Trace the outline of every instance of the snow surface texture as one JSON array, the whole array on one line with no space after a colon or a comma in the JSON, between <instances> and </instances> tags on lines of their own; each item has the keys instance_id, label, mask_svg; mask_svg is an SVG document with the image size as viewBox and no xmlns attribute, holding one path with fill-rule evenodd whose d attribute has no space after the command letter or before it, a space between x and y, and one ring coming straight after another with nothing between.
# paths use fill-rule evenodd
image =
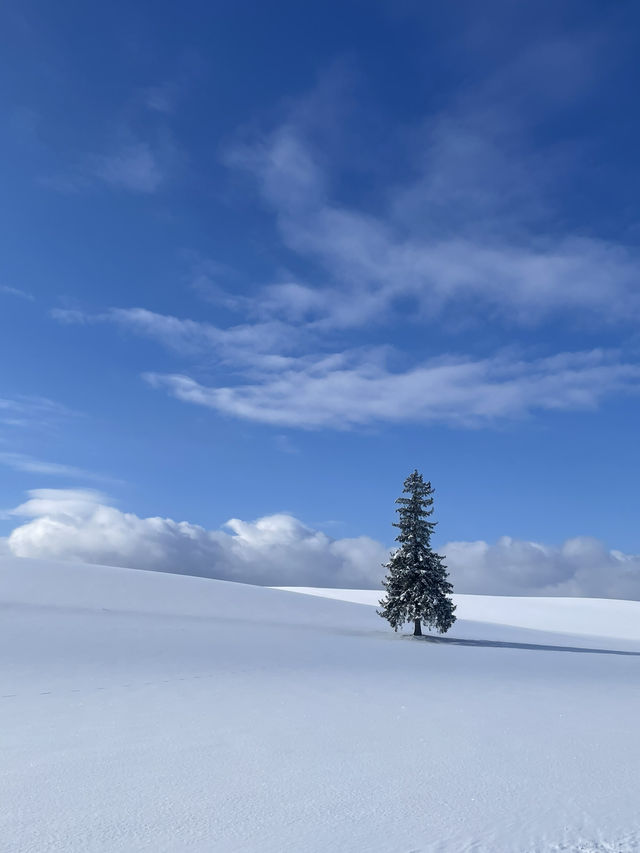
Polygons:
<instances>
[{"instance_id":1,"label":"snow surface texture","mask_svg":"<svg viewBox=\"0 0 640 853\"><path fill-rule=\"evenodd\" d=\"M398 853L535 853L545 851L620 853L640 850L640 602L457 596L459 620L447 637L418 640L392 632L376 614L372 592L313 590L350 601L178 575L0 557L0 744L0 850L12 853L154 851L278 851L392 851Z\"/></svg>"}]
</instances>

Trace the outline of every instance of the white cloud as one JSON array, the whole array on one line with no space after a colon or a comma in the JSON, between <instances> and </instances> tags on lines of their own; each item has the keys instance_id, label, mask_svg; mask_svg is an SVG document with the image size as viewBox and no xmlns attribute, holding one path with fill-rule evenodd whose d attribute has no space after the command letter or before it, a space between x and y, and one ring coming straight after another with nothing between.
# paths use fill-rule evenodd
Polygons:
<instances>
[{"instance_id":1,"label":"white cloud","mask_svg":"<svg viewBox=\"0 0 640 853\"><path fill-rule=\"evenodd\" d=\"M58 422L80 414L53 400L43 397L23 395L13 398L0 398L0 424L11 426L24 427L50 428Z\"/></svg>"},{"instance_id":2,"label":"white cloud","mask_svg":"<svg viewBox=\"0 0 640 853\"><path fill-rule=\"evenodd\" d=\"M435 337L478 323L530 325L561 316L582 330L587 319L591 330L613 322L627 322L640 314L639 253L631 247L571 231L552 210L550 187L562 179L557 150L534 155L530 138L549 107L555 110L585 89L584 81L593 45L566 45L560 41L526 50L507 75L480 83L414 130L412 177L399 186L382 179L385 195L361 205L339 201L339 156L332 164L340 122L332 121L333 95L342 84L340 68L307 99L293 105L277 127L252 142L235 145L226 155L226 164L249 172L275 215L283 242L310 262L311 276L325 278L320 287L287 276L256 291L255 298L229 295L225 306L246 311L246 322L224 328L205 322L161 314L142 308L113 308L96 315L57 310L53 315L66 322L107 322L163 344L184 356L208 356L198 367L223 366L233 372L209 384L204 374L181 369L169 374L147 373L145 379L178 398L235 417L281 426L346 428L374 423L437 422L477 426L541 411L595 408L607 395L636 393L640 384L640 365L634 357L606 351L562 352L545 359L496 354L488 358L444 352L439 360L393 354L394 367L386 365L392 348L355 349L347 331L359 327L369 340L381 340L379 327L399 321L433 327L434 316L442 314ZM548 68L564 68L562 85L548 94ZM201 287L209 288L214 267L202 266L198 274ZM225 299L216 283L214 297Z\"/></svg>"},{"instance_id":3,"label":"white cloud","mask_svg":"<svg viewBox=\"0 0 640 853\"><path fill-rule=\"evenodd\" d=\"M601 541L588 537L579 537L566 540L561 546L550 546L534 542L519 541L504 536L494 546L483 541L471 542L452 542L444 547L452 579L458 591L477 594L580 596L629 599L640 600L640 556L607 549Z\"/></svg>"},{"instance_id":4,"label":"white cloud","mask_svg":"<svg viewBox=\"0 0 640 853\"><path fill-rule=\"evenodd\" d=\"M120 149L108 155L97 156L91 159L88 165L88 169L94 176L115 187L142 193L153 193L159 188L165 178L157 154L147 142L136 142L124 146Z\"/></svg>"},{"instance_id":5,"label":"white cloud","mask_svg":"<svg viewBox=\"0 0 640 853\"><path fill-rule=\"evenodd\" d=\"M299 454L300 450L291 439L290 436L283 434L278 434L274 436L274 443L276 447L280 452L293 455Z\"/></svg>"},{"instance_id":6,"label":"white cloud","mask_svg":"<svg viewBox=\"0 0 640 853\"><path fill-rule=\"evenodd\" d=\"M102 184L117 190L124 190L135 193L150 194L157 192L166 181L168 174L180 160L180 156L170 139L166 138L157 144L134 138L126 131L109 150L84 156L80 161L66 171L45 177L41 182L49 188L63 192L80 192Z\"/></svg>"},{"instance_id":7,"label":"white cloud","mask_svg":"<svg viewBox=\"0 0 640 853\"><path fill-rule=\"evenodd\" d=\"M289 295L326 328L348 328L381 321L400 303L412 300L420 317L433 317L448 309L459 312L471 303L473 310L528 326L559 314L569 319L626 321L640 313L640 293L637 285L640 256L633 246L585 235L564 225L553 204L554 192L571 173L575 158L565 149L541 148L539 129L559 107L584 91L594 45L559 42L535 46L496 78L472 84L438 114L428 116L421 126L412 128L410 152L396 138L387 142L405 162L411 177L390 186L388 178L372 171L369 184L385 189L374 204L341 203L333 188L342 186L340 157L328 162L323 132L313 114L318 91L295 103L279 126L252 141L239 143L226 156L227 164L252 174L263 197L273 211L285 246L323 267L327 281L320 287L282 294L265 302L275 311L285 310ZM549 85L549 67L562 68L563 86ZM325 124L341 126L331 117L326 96L323 101ZM347 172L352 164L343 149ZM340 110L340 93L334 99Z\"/></svg>"},{"instance_id":8,"label":"white cloud","mask_svg":"<svg viewBox=\"0 0 640 853\"><path fill-rule=\"evenodd\" d=\"M84 479L103 480L109 479L77 467L61 463L40 460L26 454L14 452L0 452L0 464L18 471L57 476L71 477Z\"/></svg>"},{"instance_id":9,"label":"white cloud","mask_svg":"<svg viewBox=\"0 0 640 853\"><path fill-rule=\"evenodd\" d=\"M299 331L286 324L277 321L249 324L242 324L226 328L221 328L210 323L161 314L142 308L114 308L93 315L76 309L53 309L50 314L61 323L84 325L96 323L111 323L136 334L156 341L173 350L184 355L195 355L208 352L233 361L243 363L262 359L266 353L292 348L299 339Z\"/></svg>"},{"instance_id":10,"label":"white cloud","mask_svg":"<svg viewBox=\"0 0 640 853\"><path fill-rule=\"evenodd\" d=\"M92 491L42 489L29 492L29 500L10 512L12 516L32 519L13 530L7 540L10 552L17 556L72 560L274 585L328 583L335 586L368 586L377 581L386 552L381 545L366 537L334 540L323 533L309 528L290 515L276 514L250 522L232 519L225 525L226 530L207 530L197 525L160 518L142 518L110 506L102 494Z\"/></svg>"},{"instance_id":11,"label":"white cloud","mask_svg":"<svg viewBox=\"0 0 640 853\"><path fill-rule=\"evenodd\" d=\"M276 321L252 324L243 324L226 328L220 328L212 324L155 313L142 308L124 309L111 309L107 316L111 321L138 333L154 339L179 351L188 352L196 352L208 349L232 355L239 358L245 353L261 353L291 347L296 336L296 332L286 325Z\"/></svg>"},{"instance_id":12,"label":"white cloud","mask_svg":"<svg viewBox=\"0 0 640 853\"><path fill-rule=\"evenodd\" d=\"M640 390L640 364L618 351L597 349L583 352L562 352L550 357L527 359L508 352L481 359L451 355L422 362L402 370L391 370L387 363L398 356L391 347L372 347L314 354L311 348L324 342L317 329L276 320L221 328L209 323L160 314L143 308L114 309L96 315L74 310L53 309L52 315L61 322L83 324L107 322L158 342L184 356L211 356L233 370L233 385L208 386L188 375L147 372L143 377L154 387L165 389L180 401L198 404L235 417L275 425L308 428L347 428L374 423L437 422L469 426L487 425L501 420L526 416L537 411L594 409L609 395L633 394ZM306 348L308 355L296 354Z\"/></svg>"},{"instance_id":13,"label":"white cloud","mask_svg":"<svg viewBox=\"0 0 640 853\"><path fill-rule=\"evenodd\" d=\"M514 232L513 221L486 234L486 221L492 201L482 195L474 201L465 196L465 190L438 186L449 181L448 175L431 175L429 190L419 185L394 196L386 215L375 216L332 203L314 189L318 183L310 152L302 159L300 139L284 147L281 130L267 146L262 160L243 160L258 174L265 197L276 211L281 233L288 247L321 263L329 276L329 283L321 289L301 288L267 296L266 304L277 310L291 298L303 304L321 326L345 328L381 321L400 300L412 299L423 316L432 317L452 306L460 308L470 299L475 307L526 326L560 313L573 319L576 312L597 319L624 320L640 312L640 296L637 286L640 258L635 250L620 244L566 233L537 236ZM456 227L451 234L442 229L445 217L440 205L452 195L465 209L477 208L473 227ZM418 234L409 210L417 205L416 194L425 208L432 196L430 216L438 223ZM484 174L487 166L474 165ZM417 219L425 224L425 214Z\"/></svg>"},{"instance_id":14,"label":"white cloud","mask_svg":"<svg viewBox=\"0 0 640 853\"><path fill-rule=\"evenodd\" d=\"M0 285L0 293L24 299L28 301L35 301L33 295L21 289L5 285Z\"/></svg>"},{"instance_id":15,"label":"white cloud","mask_svg":"<svg viewBox=\"0 0 640 853\"><path fill-rule=\"evenodd\" d=\"M141 95L144 105L151 111L169 115L174 112L181 92L180 86L176 83L172 82L168 82L142 90Z\"/></svg>"},{"instance_id":16,"label":"white cloud","mask_svg":"<svg viewBox=\"0 0 640 853\"><path fill-rule=\"evenodd\" d=\"M275 514L250 522L232 518L222 530L209 530L191 523L162 518L141 518L111 506L103 495L96 491L43 489L30 492L28 501L10 512L11 517L30 519L16 527L5 541L0 540L0 550L17 556L80 561L272 585L308 585L355 588L379 588L384 571L381 566L389 552L381 543L367 537L334 539L286 514ZM456 592L484 594L589 596L640 599L640 556L607 549L600 541L586 537L572 538L559 547L504 538L493 545L483 542L452 542L437 549L444 554Z\"/></svg>"},{"instance_id":17,"label":"white cloud","mask_svg":"<svg viewBox=\"0 0 640 853\"><path fill-rule=\"evenodd\" d=\"M310 428L345 428L377 422L444 422L467 426L476 426L507 418L521 417L537 410L566 410L595 408L604 396L615 393L637 393L640 389L640 365L622 362L617 354L596 350L588 352L559 354L553 357L527 361L504 356L481 360L441 359L431 361L404 372L391 372L372 351L335 354L328 357L291 359L276 372L263 371L257 382L229 387L207 387L184 375L147 374L145 378L155 387L163 387L179 400L209 407L225 414L270 424Z\"/></svg>"},{"instance_id":18,"label":"white cloud","mask_svg":"<svg viewBox=\"0 0 640 853\"><path fill-rule=\"evenodd\" d=\"M230 416L275 425L308 428L348 428L374 423L437 422L476 426L531 414L536 411L594 409L608 395L637 393L640 389L640 365L616 351L594 350L528 360L507 353L483 359L449 356L423 362L403 371L389 369L387 362L394 353L390 347L374 347L299 356L295 352L320 338L302 327L275 321L221 328L209 323L160 314L142 308L116 309L93 315L74 310L53 309L52 315L61 322L82 323L108 322L149 338L184 355L210 354L232 366L242 379L234 385L210 387L187 375L147 373L143 376L153 387L163 388L179 400L201 405Z\"/></svg>"},{"instance_id":19,"label":"white cloud","mask_svg":"<svg viewBox=\"0 0 640 853\"><path fill-rule=\"evenodd\" d=\"M65 309L55 308L50 311L51 316L59 322L66 324L86 325L96 321L96 317L101 315L93 315L78 309Z\"/></svg>"}]
</instances>

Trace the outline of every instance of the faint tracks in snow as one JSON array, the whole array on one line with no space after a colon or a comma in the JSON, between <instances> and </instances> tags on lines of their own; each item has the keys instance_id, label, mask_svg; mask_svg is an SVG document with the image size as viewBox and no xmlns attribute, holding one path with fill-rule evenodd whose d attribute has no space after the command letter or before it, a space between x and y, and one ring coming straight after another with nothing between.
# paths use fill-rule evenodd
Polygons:
<instances>
[{"instance_id":1,"label":"faint tracks in snow","mask_svg":"<svg viewBox=\"0 0 640 853\"><path fill-rule=\"evenodd\" d=\"M580 840L579 834L576 840L554 843L549 841L525 843L521 840L514 842L514 847L507 850L502 844L487 837L473 840L451 840L443 841L423 847L410 849L405 853L517 853L564 853L640 853L640 833L634 832L615 841L605 840Z\"/></svg>"},{"instance_id":2,"label":"faint tracks in snow","mask_svg":"<svg viewBox=\"0 0 640 853\"><path fill-rule=\"evenodd\" d=\"M635 832L621 838L616 841L583 841L562 843L545 849L544 853L639 853L640 849L640 834ZM531 853L543 853L542 848L537 848Z\"/></svg>"},{"instance_id":3,"label":"faint tracks in snow","mask_svg":"<svg viewBox=\"0 0 640 853\"><path fill-rule=\"evenodd\" d=\"M200 673L186 676L182 675L169 678L165 678L152 681L130 682L123 684L100 685L83 688L64 688L33 692L29 691L14 693L0 694L0 700L5 700L19 698L35 698L41 696L55 696L72 695L76 697L95 694L106 691L136 689L143 687L159 687L179 682L186 682L213 678L216 673Z\"/></svg>"}]
</instances>

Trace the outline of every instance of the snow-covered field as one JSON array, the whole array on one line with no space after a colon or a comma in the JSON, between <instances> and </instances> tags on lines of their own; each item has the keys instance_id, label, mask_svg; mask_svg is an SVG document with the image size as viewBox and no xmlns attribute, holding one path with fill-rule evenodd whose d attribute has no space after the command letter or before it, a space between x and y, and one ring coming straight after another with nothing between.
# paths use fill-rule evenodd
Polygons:
<instances>
[{"instance_id":1,"label":"snow-covered field","mask_svg":"<svg viewBox=\"0 0 640 853\"><path fill-rule=\"evenodd\" d=\"M322 596L150 572L0 558L0 850L10 853L153 851L278 851L353 851L513 853L568 851L623 853L640 850L640 602L457 596L459 622L444 639L422 641L393 633L375 612L376 593L314 590Z\"/></svg>"}]
</instances>

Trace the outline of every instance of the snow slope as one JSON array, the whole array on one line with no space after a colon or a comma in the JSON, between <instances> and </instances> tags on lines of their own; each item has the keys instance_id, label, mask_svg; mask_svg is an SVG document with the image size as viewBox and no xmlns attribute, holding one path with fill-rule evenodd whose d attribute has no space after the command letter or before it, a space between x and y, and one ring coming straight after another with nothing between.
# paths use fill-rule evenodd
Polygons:
<instances>
[{"instance_id":1,"label":"snow slope","mask_svg":"<svg viewBox=\"0 0 640 853\"><path fill-rule=\"evenodd\" d=\"M0 557L0 849L8 853L178 851L388 851L438 853L534 853L538 851L640 851L640 602L458 596L458 623L446 638L417 640L392 632L355 590L355 602L185 576ZM574 634L558 633L565 624Z\"/></svg>"},{"instance_id":2,"label":"snow slope","mask_svg":"<svg viewBox=\"0 0 640 853\"><path fill-rule=\"evenodd\" d=\"M490 596L455 594L453 598L457 606L456 617L477 622L593 636L624 638L640 642L640 603L636 601L626 601L605 599ZM378 606L383 590L356 590L302 587L279 587L279 589L356 603Z\"/></svg>"}]
</instances>

